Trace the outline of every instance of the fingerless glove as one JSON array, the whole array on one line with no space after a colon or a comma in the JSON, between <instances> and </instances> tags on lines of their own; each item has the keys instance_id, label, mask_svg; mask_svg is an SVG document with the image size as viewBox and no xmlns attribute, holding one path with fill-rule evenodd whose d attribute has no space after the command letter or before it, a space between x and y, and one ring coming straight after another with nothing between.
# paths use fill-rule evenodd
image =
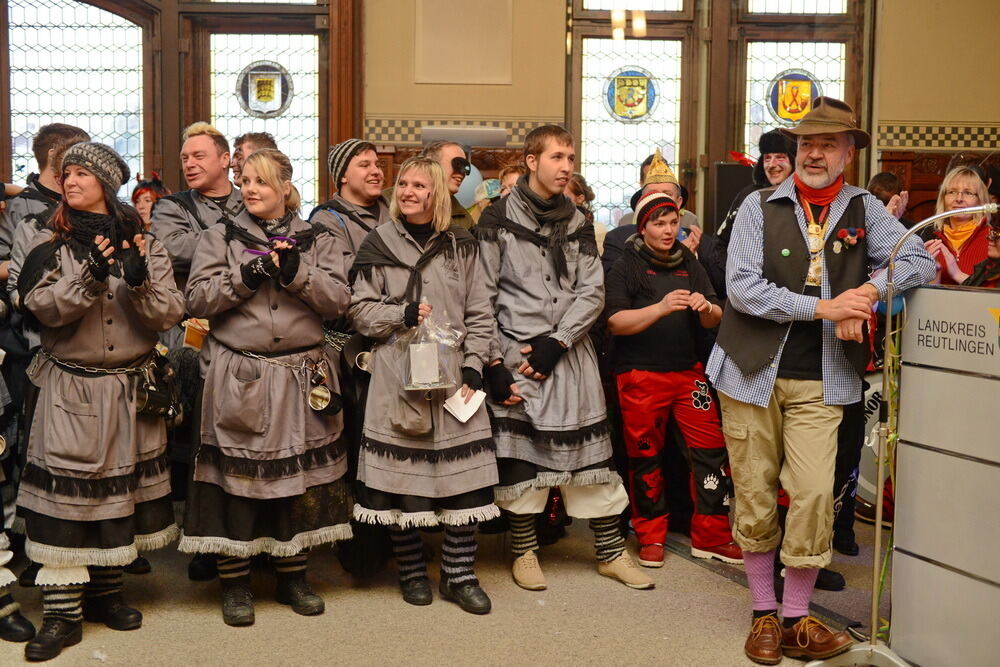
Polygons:
<instances>
[{"instance_id":1,"label":"fingerless glove","mask_svg":"<svg viewBox=\"0 0 1000 667\"><path fill-rule=\"evenodd\" d=\"M530 343L532 350L528 357L528 361L534 371L546 376L550 375L558 362L567 350L560 342L553 338L544 336L531 340Z\"/></svg>"},{"instance_id":2,"label":"fingerless glove","mask_svg":"<svg viewBox=\"0 0 1000 667\"><path fill-rule=\"evenodd\" d=\"M485 367L483 374L488 393L493 401L497 403L502 403L511 397L512 393L510 387L514 384L515 380L510 370L502 363Z\"/></svg>"},{"instance_id":3,"label":"fingerless glove","mask_svg":"<svg viewBox=\"0 0 1000 667\"><path fill-rule=\"evenodd\" d=\"M270 255L261 255L241 266L241 275L244 285L249 289L256 291L264 282L275 277L279 274L279 267L275 264Z\"/></svg>"},{"instance_id":4,"label":"fingerless glove","mask_svg":"<svg viewBox=\"0 0 1000 667\"><path fill-rule=\"evenodd\" d=\"M483 390L483 379L481 373L470 367L462 367L462 384L473 390Z\"/></svg>"}]
</instances>

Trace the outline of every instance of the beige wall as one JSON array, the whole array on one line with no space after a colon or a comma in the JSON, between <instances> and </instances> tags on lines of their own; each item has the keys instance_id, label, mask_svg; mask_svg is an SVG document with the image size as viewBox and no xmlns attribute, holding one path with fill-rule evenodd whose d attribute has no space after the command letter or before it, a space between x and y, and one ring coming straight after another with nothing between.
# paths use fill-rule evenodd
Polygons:
<instances>
[{"instance_id":1,"label":"beige wall","mask_svg":"<svg viewBox=\"0 0 1000 667\"><path fill-rule=\"evenodd\" d=\"M508 85L417 84L414 80L415 16L417 0L364 0L365 86L364 110L366 121L371 118L501 120L526 119L561 119L564 115L565 80L565 5L563 0L513 0L513 44L512 83ZM440 34L441 48L448 49L448 34ZM473 29L490 30L489 25L478 25Z\"/></svg>"},{"instance_id":2,"label":"beige wall","mask_svg":"<svg viewBox=\"0 0 1000 667\"><path fill-rule=\"evenodd\" d=\"M1000 123L1000 29L1000 3L994 0L879 0L876 49L877 85L877 118L882 123L952 123L976 125Z\"/></svg>"}]
</instances>

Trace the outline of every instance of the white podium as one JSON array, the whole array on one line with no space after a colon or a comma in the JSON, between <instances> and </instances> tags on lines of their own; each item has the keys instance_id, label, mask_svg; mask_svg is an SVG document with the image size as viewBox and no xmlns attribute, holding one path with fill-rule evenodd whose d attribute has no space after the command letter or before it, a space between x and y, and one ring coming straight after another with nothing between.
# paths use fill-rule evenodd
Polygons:
<instances>
[{"instance_id":1,"label":"white podium","mask_svg":"<svg viewBox=\"0 0 1000 667\"><path fill-rule=\"evenodd\" d=\"M1000 291L926 286L908 294L906 324L903 331L898 432L892 589L891 649L901 657L918 665L994 666L1000 664Z\"/></svg>"}]
</instances>

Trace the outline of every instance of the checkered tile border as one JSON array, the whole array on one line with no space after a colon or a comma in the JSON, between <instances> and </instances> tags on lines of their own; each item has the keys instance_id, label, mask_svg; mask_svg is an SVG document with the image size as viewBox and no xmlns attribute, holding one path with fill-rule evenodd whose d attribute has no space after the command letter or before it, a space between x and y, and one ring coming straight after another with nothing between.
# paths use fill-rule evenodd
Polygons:
<instances>
[{"instance_id":1,"label":"checkered tile border","mask_svg":"<svg viewBox=\"0 0 1000 667\"><path fill-rule=\"evenodd\" d=\"M365 121L365 140L378 144L386 143L400 145L420 145L420 129L424 126L468 126L505 128L508 134L507 147L520 147L529 131L540 125L554 122L561 123L562 119L487 120L427 119L385 119L367 117Z\"/></svg>"},{"instance_id":2,"label":"checkered tile border","mask_svg":"<svg viewBox=\"0 0 1000 667\"><path fill-rule=\"evenodd\" d=\"M1000 148L1000 126L936 125L911 125L879 124L877 147L882 150L907 149L930 150L950 150L961 149L992 150Z\"/></svg>"}]
</instances>

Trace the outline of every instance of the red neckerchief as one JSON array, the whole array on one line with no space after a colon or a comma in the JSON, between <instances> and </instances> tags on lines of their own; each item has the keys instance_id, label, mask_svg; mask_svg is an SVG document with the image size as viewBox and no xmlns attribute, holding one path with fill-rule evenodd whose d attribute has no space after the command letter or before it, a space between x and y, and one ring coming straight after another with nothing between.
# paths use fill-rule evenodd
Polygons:
<instances>
[{"instance_id":1,"label":"red neckerchief","mask_svg":"<svg viewBox=\"0 0 1000 667\"><path fill-rule=\"evenodd\" d=\"M825 226L830 204L840 191L844 184L844 178L842 174L830 185L820 189L813 188L804 183L797 174L793 174L797 192L800 198L800 202L810 224L821 226ZM819 216L814 216L811 205L822 207Z\"/></svg>"}]
</instances>

